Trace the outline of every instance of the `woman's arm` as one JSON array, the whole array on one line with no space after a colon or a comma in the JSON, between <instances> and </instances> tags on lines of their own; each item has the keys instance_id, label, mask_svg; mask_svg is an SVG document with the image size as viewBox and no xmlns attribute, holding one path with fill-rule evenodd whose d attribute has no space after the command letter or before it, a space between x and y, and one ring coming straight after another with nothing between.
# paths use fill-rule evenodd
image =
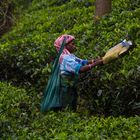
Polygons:
<instances>
[{"instance_id":1,"label":"woman's arm","mask_svg":"<svg viewBox=\"0 0 140 140\"><path fill-rule=\"evenodd\" d=\"M85 72L90 70L94 67L98 65L104 64L103 63L103 62L102 58L98 58L100 59L96 59L93 61L94 60L89 60L88 63L88 65L82 66L80 69L80 73Z\"/></svg>"}]
</instances>

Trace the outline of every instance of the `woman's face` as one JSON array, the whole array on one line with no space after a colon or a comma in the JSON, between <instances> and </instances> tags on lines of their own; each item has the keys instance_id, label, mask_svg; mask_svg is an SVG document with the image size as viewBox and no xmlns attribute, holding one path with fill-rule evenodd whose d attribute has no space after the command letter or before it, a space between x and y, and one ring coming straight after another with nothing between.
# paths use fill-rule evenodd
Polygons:
<instances>
[{"instance_id":1,"label":"woman's face","mask_svg":"<svg viewBox=\"0 0 140 140\"><path fill-rule=\"evenodd\" d=\"M71 42L66 45L66 49L71 53L74 53L72 52L76 51L76 47L73 41Z\"/></svg>"}]
</instances>

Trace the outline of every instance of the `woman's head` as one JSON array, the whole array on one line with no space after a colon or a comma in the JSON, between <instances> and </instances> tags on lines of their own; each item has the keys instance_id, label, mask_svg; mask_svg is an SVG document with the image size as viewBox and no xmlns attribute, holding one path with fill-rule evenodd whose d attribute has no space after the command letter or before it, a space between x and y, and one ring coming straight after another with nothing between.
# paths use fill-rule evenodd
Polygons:
<instances>
[{"instance_id":1,"label":"woman's head","mask_svg":"<svg viewBox=\"0 0 140 140\"><path fill-rule=\"evenodd\" d=\"M66 38L66 42L65 49L67 49L70 53L74 51L75 49L75 44L74 46L73 40L75 39L74 36L69 35L65 34L63 35L62 35L55 40L54 45L56 47L57 51L59 51L64 40L64 38Z\"/></svg>"},{"instance_id":2,"label":"woman's head","mask_svg":"<svg viewBox=\"0 0 140 140\"><path fill-rule=\"evenodd\" d=\"M76 49L76 47L73 41L72 41L67 44L66 45L66 49L71 53L75 51Z\"/></svg>"}]
</instances>

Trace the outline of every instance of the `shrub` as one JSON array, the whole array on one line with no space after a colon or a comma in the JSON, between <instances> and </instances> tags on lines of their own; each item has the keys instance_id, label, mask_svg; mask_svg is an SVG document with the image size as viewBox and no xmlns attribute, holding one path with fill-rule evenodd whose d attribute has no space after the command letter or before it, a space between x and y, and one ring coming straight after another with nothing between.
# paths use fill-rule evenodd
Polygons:
<instances>
[{"instance_id":1,"label":"shrub","mask_svg":"<svg viewBox=\"0 0 140 140\"><path fill-rule=\"evenodd\" d=\"M94 117L76 113L70 112L72 111L65 110L62 112L48 112L45 116L36 110L32 110L29 114L26 107L22 105L22 107L20 104L20 109L17 109L17 103L19 103L25 97L27 102L27 95L24 95L24 97L16 96L12 96L13 102L11 105L15 107L15 110L10 117L9 113L10 109L9 107L0 117L0 128L1 135L0 137L3 139L47 139L49 140L54 139L58 140L67 139L75 139L79 140L84 139L90 140L91 139L126 139L139 139L140 135L139 130L140 117L138 116L128 118L120 117L117 118L111 117L106 118L102 117ZM1 83L0 85L0 89L3 89L3 94L5 94L4 98L2 99L9 99L9 95L7 93L7 87L14 95L18 90L18 95L24 93L24 90L18 89L14 87L8 86L8 88L6 84ZM17 102L16 99L20 99ZM15 113L18 116L14 116Z\"/></svg>"},{"instance_id":2,"label":"shrub","mask_svg":"<svg viewBox=\"0 0 140 140\"><path fill-rule=\"evenodd\" d=\"M0 80L12 81L12 84L25 86L27 88L34 86L38 92L43 91L51 71L51 63L57 54L53 45L54 40L61 34L66 33L74 35L77 39L78 50L76 55L82 58L91 58L99 56L97 55L103 56L107 50L125 38L126 34L131 34L134 46L126 56L111 63L104 66L96 68L82 77L81 76L82 82L80 82L78 87L79 95L79 105L78 109L83 111L87 110L91 113L118 115L119 114L131 115L135 114L139 114L139 95L140 91L139 87L140 63L140 57L139 52L140 48L139 33L140 35L139 14L140 10L138 6L139 2L138 0L134 2L132 0L118 1L113 1L112 13L103 17L98 24L93 23L93 17L94 3L91 1L77 1L73 0L62 3L59 1L55 2L55 1L42 0L39 2L34 0L29 8L22 13L21 17L11 31L3 36L0 40L0 67L4 68L0 72Z\"/></svg>"},{"instance_id":3,"label":"shrub","mask_svg":"<svg viewBox=\"0 0 140 140\"><path fill-rule=\"evenodd\" d=\"M19 127L23 127L23 128L29 125L29 124L32 120L34 116L32 116L34 113L35 111L37 115L38 105L37 97L39 99L33 91L33 90L28 91L28 92L23 89L11 86L10 84L0 82L0 96L1 94L0 101L0 134L3 136L0 136L0 138L3 137L15 136L14 135L14 129L21 128Z\"/></svg>"}]
</instances>

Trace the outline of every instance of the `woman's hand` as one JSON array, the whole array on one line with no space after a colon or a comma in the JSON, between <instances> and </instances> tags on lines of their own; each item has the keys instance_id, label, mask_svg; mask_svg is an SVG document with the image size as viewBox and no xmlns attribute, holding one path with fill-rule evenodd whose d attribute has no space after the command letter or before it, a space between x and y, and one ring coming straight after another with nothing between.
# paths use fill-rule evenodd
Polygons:
<instances>
[{"instance_id":1,"label":"woman's hand","mask_svg":"<svg viewBox=\"0 0 140 140\"><path fill-rule=\"evenodd\" d=\"M98 65L103 65L103 61L102 58L96 58L98 59L94 59L94 61L93 61L87 65L84 66L80 68L80 72L85 72L92 69L94 67ZM89 60L89 62L90 62L90 61Z\"/></svg>"},{"instance_id":2,"label":"woman's hand","mask_svg":"<svg viewBox=\"0 0 140 140\"><path fill-rule=\"evenodd\" d=\"M103 63L103 62L102 58L98 58L93 60L95 61L92 63L94 66L98 65L102 65Z\"/></svg>"},{"instance_id":3,"label":"woman's hand","mask_svg":"<svg viewBox=\"0 0 140 140\"><path fill-rule=\"evenodd\" d=\"M101 57L97 57L99 58L89 60L88 63L88 64L92 64L96 62L101 61L103 59Z\"/></svg>"}]
</instances>

